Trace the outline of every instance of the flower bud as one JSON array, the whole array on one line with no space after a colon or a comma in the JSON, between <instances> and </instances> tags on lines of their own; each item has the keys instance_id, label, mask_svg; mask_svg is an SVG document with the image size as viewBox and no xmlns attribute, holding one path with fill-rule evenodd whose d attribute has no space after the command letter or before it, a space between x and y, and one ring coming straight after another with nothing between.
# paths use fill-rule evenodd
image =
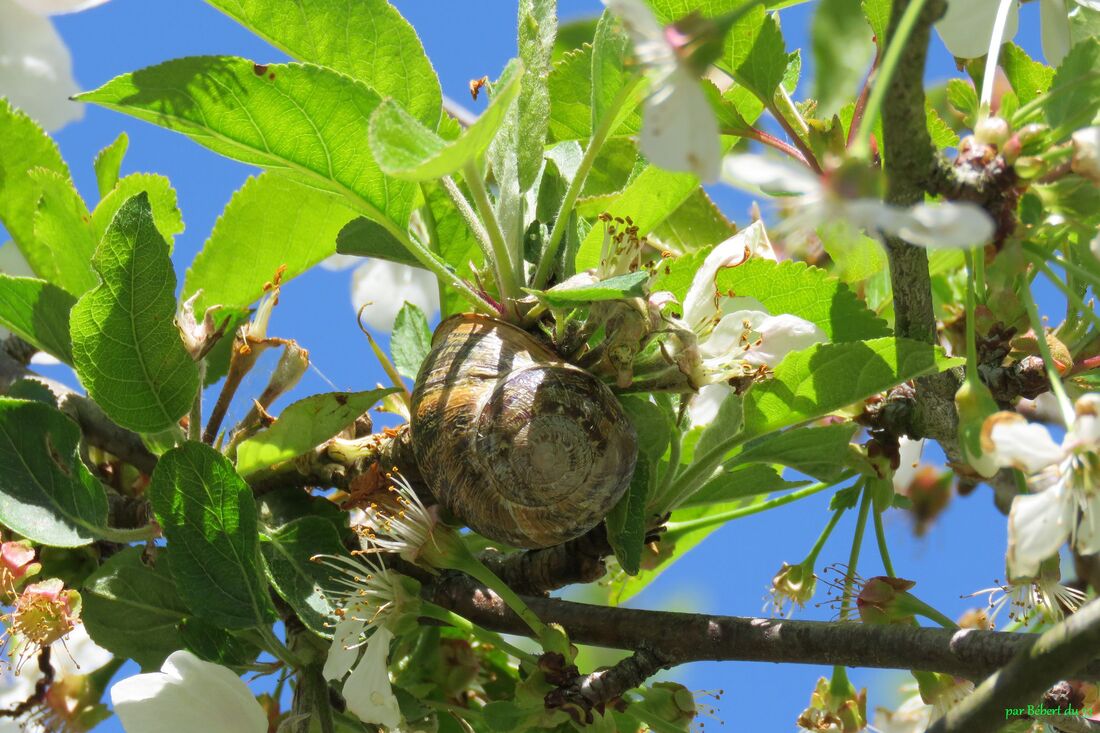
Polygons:
<instances>
[{"instance_id":1,"label":"flower bud","mask_svg":"<svg viewBox=\"0 0 1100 733\"><path fill-rule=\"evenodd\" d=\"M35 562L35 552L28 541L10 541L0 544L0 604L8 604L14 600L17 587L24 579L40 572L41 565Z\"/></svg>"},{"instance_id":2,"label":"flower bud","mask_svg":"<svg viewBox=\"0 0 1100 733\"><path fill-rule=\"evenodd\" d=\"M1046 163L1042 158L1035 156L1026 156L1017 159L1014 165L1014 170L1020 178L1026 180L1036 178L1046 171Z\"/></svg>"},{"instance_id":3,"label":"flower bud","mask_svg":"<svg viewBox=\"0 0 1100 733\"><path fill-rule=\"evenodd\" d=\"M797 725L804 730L834 733L856 733L865 729L867 724L866 713L866 689L856 690L845 677L830 682L827 678L820 678L811 697L810 704L797 719Z\"/></svg>"},{"instance_id":4,"label":"flower bud","mask_svg":"<svg viewBox=\"0 0 1100 733\"><path fill-rule=\"evenodd\" d=\"M915 625L915 613L909 601L912 597L906 592L915 586L915 581L885 576L877 576L869 579L860 591L856 599L856 605L862 621L869 624L890 624Z\"/></svg>"},{"instance_id":5,"label":"flower bud","mask_svg":"<svg viewBox=\"0 0 1100 733\"><path fill-rule=\"evenodd\" d=\"M974 136L977 142L988 145L992 145L1000 148L1008 139L1011 133L1008 122L1001 117L991 116L980 121L977 125L974 132Z\"/></svg>"},{"instance_id":6,"label":"flower bud","mask_svg":"<svg viewBox=\"0 0 1100 733\"><path fill-rule=\"evenodd\" d=\"M801 608L813 597L816 587L816 579L812 566L808 568L805 564L793 565L783 563L780 569L773 579L771 588L772 602L777 612L782 613L787 604L791 604L791 611L796 607Z\"/></svg>"},{"instance_id":7,"label":"flower bud","mask_svg":"<svg viewBox=\"0 0 1100 733\"><path fill-rule=\"evenodd\" d=\"M697 712L697 707L693 693L687 688L675 682L656 682L639 690L643 700L642 704L649 713L656 719L669 723L673 726L688 732Z\"/></svg>"},{"instance_id":8,"label":"flower bud","mask_svg":"<svg viewBox=\"0 0 1100 733\"><path fill-rule=\"evenodd\" d=\"M1089 179L1095 183L1100 183L1100 126L1092 126L1074 132L1072 136L1073 154L1071 169L1077 174Z\"/></svg>"}]
</instances>

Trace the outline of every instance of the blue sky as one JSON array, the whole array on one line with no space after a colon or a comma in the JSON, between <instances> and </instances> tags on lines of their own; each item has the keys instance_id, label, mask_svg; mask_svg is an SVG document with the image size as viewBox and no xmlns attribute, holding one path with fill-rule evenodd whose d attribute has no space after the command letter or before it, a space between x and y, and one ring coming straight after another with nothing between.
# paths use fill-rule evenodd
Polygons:
<instances>
[{"instance_id":1,"label":"blue sky","mask_svg":"<svg viewBox=\"0 0 1100 733\"><path fill-rule=\"evenodd\" d=\"M633 606L743 615L759 615L770 579L783 561L795 563L803 557L827 519L828 494L729 524L684 558L632 602ZM281 60L283 56L199 0L115 0L92 11L55 19L75 59L76 77L83 88L94 88L114 76L175 57L203 54L233 54L264 62ZM91 106L82 119L56 135L81 190L94 201L95 184L91 166L93 155L125 129L131 141L123 172L147 171L167 175L177 190L187 229L176 241L174 257L179 278L203 243L228 198L255 170L218 157L182 136ZM886 516L897 574L919 581L915 592L951 617L976 604L959 596L987 586L1003 573L1004 519L994 509L985 488L956 500L925 538L913 538L906 517L896 513ZM356 325L349 298L349 274L316 269L286 286L272 322L273 334L294 338L309 349L317 371L308 375L298 390L298 395L331 389L368 389L382 378ZM467 81L484 75L495 76L515 52L515 4L501 0L465 3L418 0L395 3L419 32L448 96L466 102ZM726 730L793 731L795 717L807 703L815 680L830 670L818 667L729 662L686 665L668 675L695 690L725 690L721 700L712 703ZM894 704L898 673L856 670L852 681L870 688L870 706ZM788 49L802 48L807 62L812 4L781 12ZM847 559L854 516L846 516L821 555L823 564ZM714 192L726 213L736 222L746 221L750 199L726 188ZM1038 55L1036 7L1024 7L1019 44ZM936 38L928 78L939 79L956 74L953 61ZM598 1L560 1L561 18L599 12ZM866 577L882 571L872 547L867 547L861 569ZM798 617L829 619L831 610L808 608ZM263 384L247 383L241 394L259 391ZM100 727L101 732L122 730L113 722Z\"/></svg>"}]
</instances>

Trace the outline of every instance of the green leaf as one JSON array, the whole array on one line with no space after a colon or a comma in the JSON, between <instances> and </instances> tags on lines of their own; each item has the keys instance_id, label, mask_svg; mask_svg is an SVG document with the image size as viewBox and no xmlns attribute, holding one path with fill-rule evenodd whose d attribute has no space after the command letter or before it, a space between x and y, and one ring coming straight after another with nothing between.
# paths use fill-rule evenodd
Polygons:
<instances>
[{"instance_id":1,"label":"green leaf","mask_svg":"<svg viewBox=\"0 0 1100 733\"><path fill-rule=\"evenodd\" d=\"M129 141L126 133L122 132L111 144L104 148L95 156L93 164L99 193L101 198L107 196L115 187L119 180L122 162L127 151Z\"/></svg>"},{"instance_id":2,"label":"green leaf","mask_svg":"<svg viewBox=\"0 0 1100 733\"><path fill-rule=\"evenodd\" d=\"M770 100L784 77L789 61L779 24L774 15L768 14L761 21L752 17L758 13L763 14L763 8L758 6L755 10L748 13L732 27L727 39L732 39L734 45L749 49L747 56L735 68L734 78L741 84L756 92L759 97Z\"/></svg>"},{"instance_id":3,"label":"green leaf","mask_svg":"<svg viewBox=\"0 0 1100 733\"><path fill-rule=\"evenodd\" d=\"M883 391L902 382L931 372L942 371L962 363L962 359L945 357L941 348L904 338L880 338L869 341L818 345L788 355L776 368L773 378L753 386L746 395L744 434L747 439L822 416Z\"/></svg>"},{"instance_id":4,"label":"green leaf","mask_svg":"<svg viewBox=\"0 0 1100 733\"><path fill-rule=\"evenodd\" d=\"M261 65L236 57L189 57L168 62L118 77L97 90L77 95L81 101L92 102L183 133L217 153L254 165L272 169L319 188L349 197L360 212L377 219L388 218L398 226L404 227L413 208L415 188L385 178L372 157L368 145L348 142L365 139L369 118L382 100L377 92L364 84L329 69L305 64Z\"/></svg>"},{"instance_id":5,"label":"green leaf","mask_svg":"<svg viewBox=\"0 0 1100 733\"><path fill-rule=\"evenodd\" d=\"M237 450L237 470L244 476L301 455L336 435L369 409L384 396L395 391L394 389L376 389L362 392L336 392L313 395L289 405L271 426L241 443Z\"/></svg>"},{"instance_id":6,"label":"green leaf","mask_svg":"<svg viewBox=\"0 0 1100 733\"><path fill-rule=\"evenodd\" d=\"M861 0L861 7L874 36L876 44L882 49L886 40L886 33L890 18L892 7L892 0Z\"/></svg>"},{"instance_id":7,"label":"green leaf","mask_svg":"<svg viewBox=\"0 0 1100 733\"><path fill-rule=\"evenodd\" d=\"M170 253L173 247L174 236L184 231L184 225L177 201L177 196L168 179L161 175L141 173L129 175L119 180L114 189L103 198L92 213L92 224L95 242L99 242L118 211L127 200L142 192L148 195L156 228L168 244Z\"/></svg>"},{"instance_id":8,"label":"green leaf","mask_svg":"<svg viewBox=\"0 0 1100 733\"><path fill-rule=\"evenodd\" d=\"M696 273L702 265L710 251L710 247L674 258L663 261L658 267L657 273L650 285L651 292L668 291L674 294L678 301L682 303Z\"/></svg>"},{"instance_id":9,"label":"green leaf","mask_svg":"<svg viewBox=\"0 0 1100 733\"><path fill-rule=\"evenodd\" d=\"M614 277L593 283L566 287L558 286L546 291L529 291L553 307L566 307L572 305L644 296L645 292L645 284L650 274L644 270Z\"/></svg>"},{"instance_id":10,"label":"green leaf","mask_svg":"<svg viewBox=\"0 0 1100 733\"><path fill-rule=\"evenodd\" d=\"M336 252L341 254L382 259L414 267L421 267L420 262L387 230L376 222L364 217L358 217L345 224L339 231L336 241Z\"/></svg>"},{"instance_id":11,"label":"green leaf","mask_svg":"<svg viewBox=\"0 0 1100 733\"><path fill-rule=\"evenodd\" d=\"M1056 130L1055 138L1059 139L1077 128L1091 124L1100 112L1100 38L1091 38L1073 46L1055 72L1052 82L1050 92L1045 101L1044 108L1049 125Z\"/></svg>"},{"instance_id":12,"label":"green leaf","mask_svg":"<svg viewBox=\"0 0 1100 733\"><path fill-rule=\"evenodd\" d=\"M28 262L39 276L76 296L95 286L97 279L90 263L98 241L88 224L89 212L67 175L55 171L39 169L31 172L31 177L38 185L41 194L34 220L34 241L23 248Z\"/></svg>"},{"instance_id":13,"label":"green leaf","mask_svg":"<svg viewBox=\"0 0 1100 733\"><path fill-rule=\"evenodd\" d=\"M103 488L85 467L79 456L80 429L59 411L41 403L0 398L0 523L28 539L55 547L75 547L87 544L101 536L107 521L107 499Z\"/></svg>"},{"instance_id":14,"label":"green leaf","mask_svg":"<svg viewBox=\"0 0 1100 733\"><path fill-rule=\"evenodd\" d=\"M425 315L421 309L413 303L405 302L399 311L395 319L390 345L395 367L402 376L415 380L419 372L421 365L431 349L432 333Z\"/></svg>"},{"instance_id":15,"label":"green leaf","mask_svg":"<svg viewBox=\"0 0 1100 733\"><path fill-rule=\"evenodd\" d=\"M612 509L606 518L608 539L623 570L630 576L638 575L647 527L646 506L655 480L655 470L651 459L643 458L637 462L635 472L628 490Z\"/></svg>"},{"instance_id":16,"label":"green leaf","mask_svg":"<svg viewBox=\"0 0 1100 733\"><path fill-rule=\"evenodd\" d=\"M334 253L337 237L344 225L356 215L342 197L268 172L247 180L242 188L234 193L201 251L193 261L184 278L183 295L187 299L199 290L203 291L196 304L196 312L200 313L210 306L219 305L228 308L244 308L260 298L266 284L273 280L278 269L283 266L282 282L287 282ZM384 232L380 225L371 222L372 226ZM394 243L409 258L407 250Z\"/></svg>"},{"instance_id":17,"label":"green leaf","mask_svg":"<svg viewBox=\"0 0 1100 733\"><path fill-rule=\"evenodd\" d=\"M879 242L865 235L843 218L826 222L817 228L817 232L823 247L832 261L831 273L845 283L858 283L888 269L885 251Z\"/></svg>"},{"instance_id":18,"label":"green leaf","mask_svg":"<svg viewBox=\"0 0 1100 733\"><path fill-rule=\"evenodd\" d=\"M781 464L822 481L832 482L839 480L846 471L850 453L850 442L858 427L855 423L838 423L826 426L797 428L768 436L747 446L732 459L736 464Z\"/></svg>"},{"instance_id":19,"label":"green leaf","mask_svg":"<svg viewBox=\"0 0 1100 733\"><path fill-rule=\"evenodd\" d=\"M681 508L699 507L723 504L728 510L730 502L752 497L765 496L772 493L796 488L806 485L807 481L798 481L794 482L785 480L773 466L762 464L745 464L724 470L711 479L684 501Z\"/></svg>"},{"instance_id":20,"label":"green leaf","mask_svg":"<svg viewBox=\"0 0 1100 733\"><path fill-rule=\"evenodd\" d=\"M591 136L591 91L592 47L586 46L580 49L568 52L555 62L547 80L551 103L550 116L548 124L550 138L554 141L585 140Z\"/></svg>"},{"instance_id":21,"label":"green leaf","mask_svg":"<svg viewBox=\"0 0 1100 733\"><path fill-rule=\"evenodd\" d=\"M259 566L259 539L252 492L227 459L211 447L195 442L189 442L164 454L159 460L148 488L148 495L171 552L170 571L186 604L201 618L230 629L248 628L271 623L275 616Z\"/></svg>"},{"instance_id":22,"label":"green leaf","mask_svg":"<svg viewBox=\"0 0 1100 733\"><path fill-rule=\"evenodd\" d=\"M955 147L959 145L960 140L957 133L953 130L930 103L926 102L925 108L926 112L926 122L932 142L937 148Z\"/></svg>"},{"instance_id":23,"label":"green leaf","mask_svg":"<svg viewBox=\"0 0 1100 733\"><path fill-rule=\"evenodd\" d=\"M475 281L474 268L483 265L483 256L481 248L462 215L439 183L424 183L422 187L434 222L441 255L445 262L467 281ZM445 286L441 293L441 312L443 317L469 309L468 299L450 286Z\"/></svg>"},{"instance_id":24,"label":"green leaf","mask_svg":"<svg viewBox=\"0 0 1100 733\"><path fill-rule=\"evenodd\" d=\"M69 313L76 301L74 297L65 291L45 281L31 278L12 277L0 273L0 323L32 345L71 366L73 361L69 331Z\"/></svg>"},{"instance_id":25,"label":"green leaf","mask_svg":"<svg viewBox=\"0 0 1100 733\"><path fill-rule=\"evenodd\" d=\"M518 156L517 164L519 191L527 191L532 187L542 167L550 113L550 100L548 83L557 25L556 0L520 0L518 15L518 41L519 55L525 70L520 86L520 93L513 114L518 115L513 142Z\"/></svg>"},{"instance_id":26,"label":"green leaf","mask_svg":"<svg viewBox=\"0 0 1100 733\"><path fill-rule=\"evenodd\" d=\"M521 62L513 60L504 71L501 78L494 87L494 93L488 108L456 140L448 141L419 123L392 100L383 101L371 117L369 131L370 147L384 172L398 178L414 181L432 180L454 173L483 155L499 129L512 103L517 97L524 72Z\"/></svg>"},{"instance_id":27,"label":"green leaf","mask_svg":"<svg viewBox=\"0 0 1100 733\"><path fill-rule=\"evenodd\" d=\"M672 416L664 409L650 399L634 396L620 396L619 401L635 429L638 439L638 449L640 454L656 460L663 456L670 442L673 428Z\"/></svg>"},{"instance_id":28,"label":"green leaf","mask_svg":"<svg viewBox=\"0 0 1100 733\"><path fill-rule=\"evenodd\" d=\"M819 326L833 342L844 342L884 336L890 333L887 324L873 313L846 285L819 268L790 260L779 262L758 258L750 258L739 266L720 270L716 279L718 292L752 297L760 301L772 314L787 313L798 316Z\"/></svg>"},{"instance_id":29,"label":"green leaf","mask_svg":"<svg viewBox=\"0 0 1100 733\"><path fill-rule=\"evenodd\" d=\"M730 391L720 405L715 418L704 427L693 449L693 456L701 456L707 453L725 440L737 434L741 429L744 421L743 404L742 396Z\"/></svg>"},{"instance_id":30,"label":"green leaf","mask_svg":"<svg viewBox=\"0 0 1100 733\"><path fill-rule=\"evenodd\" d=\"M1002 48L1000 60L1000 65L1009 81L1021 104L1027 104L1049 90L1054 76L1054 70L1038 61L1031 59L1023 49L1012 43L1007 43Z\"/></svg>"},{"instance_id":31,"label":"green leaf","mask_svg":"<svg viewBox=\"0 0 1100 733\"><path fill-rule=\"evenodd\" d=\"M284 525L268 535L261 544L261 551L271 584L310 630L321 636L330 636L338 608L331 603L331 596L342 589L342 574L328 565L311 560L315 555L332 555L350 558L334 525L325 519L315 516L304 516Z\"/></svg>"},{"instance_id":32,"label":"green leaf","mask_svg":"<svg viewBox=\"0 0 1100 733\"><path fill-rule=\"evenodd\" d=\"M947 85L947 102L964 117L965 124L972 125L976 116L978 104L977 92L971 83L962 79L950 79Z\"/></svg>"},{"instance_id":33,"label":"green leaf","mask_svg":"<svg viewBox=\"0 0 1100 733\"><path fill-rule=\"evenodd\" d=\"M646 236L664 221L683 204L698 186L698 179L687 173L673 173L651 165L638 174L605 208L613 216L624 217L629 216L637 227L639 236ZM576 258L577 271L598 266L604 235L604 226L597 225L592 228L582 242Z\"/></svg>"},{"instance_id":34,"label":"green leaf","mask_svg":"<svg viewBox=\"0 0 1100 733\"><path fill-rule=\"evenodd\" d=\"M874 50L873 37L859 5L855 0L823 0L816 8L811 25L811 35L815 74L812 95L818 102L819 118L827 118L836 112L856 91L861 80L866 73Z\"/></svg>"},{"instance_id":35,"label":"green leaf","mask_svg":"<svg viewBox=\"0 0 1100 733\"><path fill-rule=\"evenodd\" d=\"M0 97L0 140L5 141L0 147L0 205L0 221L25 257L34 241L34 217L41 194L40 184L29 175L29 171L44 168L68 178L69 172L54 142L23 112L15 109L4 99Z\"/></svg>"},{"instance_id":36,"label":"green leaf","mask_svg":"<svg viewBox=\"0 0 1100 733\"><path fill-rule=\"evenodd\" d=\"M649 239L657 239L664 247L683 252L689 252L716 245L726 240L736 232L736 228L718 208L703 188L698 188L663 222L653 230Z\"/></svg>"},{"instance_id":37,"label":"green leaf","mask_svg":"<svg viewBox=\"0 0 1100 733\"><path fill-rule=\"evenodd\" d=\"M615 15L609 10L605 10L598 23L593 40L589 85L591 89L589 104L590 110L589 134L599 128L608 114L623 116L631 111L616 109L615 100L637 70L628 69L626 65L632 62L630 55L630 39Z\"/></svg>"},{"instance_id":38,"label":"green leaf","mask_svg":"<svg viewBox=\"0 0 1100 733\"><path fill-rule=\"evenodd\" d=\"M143 562L145 547L128 547L109 558L84 584L82 591L82 618L93 641L120 657L133 659L145 670L158 669L166 657L185 645L177 627L189 613L168 570L168 548L157 548L154 564Z\"/></svg>"},{"instance_id":39,"label":"green leaf","mask_svg":"<svg viewBox=\"0 0 1100 733\"><path fill-rule=\"evenodd\" d=\"M361 81L384 97L391 97L421 122L433 129L440 123L441 92L438 78L414 29L387 0L356 0L350 3L339 0L208 0L216 7L294 58L330 68Z\"/></svg>"},{"instance_id":40,"label":"green leaf","mask_svg":"<svg viewBox=\"0 0 1100 733\"><path fill-rule=\"evenodd\" d=\"M147 194L141 193L128 200L119 210L96 251L92 262L103 282L82 296L70 312L74 367L90 395L116 423L137 432L157 432L173 426L190 409L199 385L197 367L187 352L174 321L176 313L175 278L166 243L156 229Z\"/></svg>"},{"instance_id":41,"label":"green leaf","mask_svg":"<svg viewBox=\"0 0 1100 733\"><path fill-rule=\"evenodd\" d=\"M254 661L261 651L258 647L241 637L228 632L219 626L192 615L180 623L179 632L186 648L201 659L217 664L230 667L247 665Z\"/></svg>"}]
</instances>

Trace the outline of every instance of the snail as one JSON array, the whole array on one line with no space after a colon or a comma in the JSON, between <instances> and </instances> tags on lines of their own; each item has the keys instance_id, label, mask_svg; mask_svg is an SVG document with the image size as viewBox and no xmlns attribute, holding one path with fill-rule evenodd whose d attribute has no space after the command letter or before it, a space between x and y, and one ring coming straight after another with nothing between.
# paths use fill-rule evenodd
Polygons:
<instances>
[{"instance_id":1,"label":"snail","mask_svg":"<svg viewBox=\"0 0 1100 733\"><path fill-rule=\"evenodd\" d=\"M418 471L437 500L469 527L491 539L526 548L550 547L585 533L603 519L630 485L637 456L637 435L612 391L595 376L565 361L520 328L486 316L463 313L444 320L433 335L432 347L418 374L412 397L410 435Z\"/></svg>"}]
</instances>

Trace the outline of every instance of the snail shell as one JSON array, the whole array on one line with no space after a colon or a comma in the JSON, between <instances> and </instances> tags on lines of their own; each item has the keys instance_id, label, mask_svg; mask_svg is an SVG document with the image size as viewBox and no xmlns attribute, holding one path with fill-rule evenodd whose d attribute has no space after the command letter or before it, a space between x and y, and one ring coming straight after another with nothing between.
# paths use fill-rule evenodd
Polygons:
<instances>
[{"instance_id":1,"label":"snail shell","mask_svg":"<svg viewBox=\"0 0 1100 733\"><path fill-rule=\"evenodd\" d=\"M590 373L564 361L523 330L493 318L465 313L444 320L433 335L432 349L421 368L412 397L411 437L417 466L436 499L471 528L489 538L519 547L533 548L551 546L578 536L601 522L629 486L637 457L637 435L611 390Z\"/></svg>"}]
</instances>

